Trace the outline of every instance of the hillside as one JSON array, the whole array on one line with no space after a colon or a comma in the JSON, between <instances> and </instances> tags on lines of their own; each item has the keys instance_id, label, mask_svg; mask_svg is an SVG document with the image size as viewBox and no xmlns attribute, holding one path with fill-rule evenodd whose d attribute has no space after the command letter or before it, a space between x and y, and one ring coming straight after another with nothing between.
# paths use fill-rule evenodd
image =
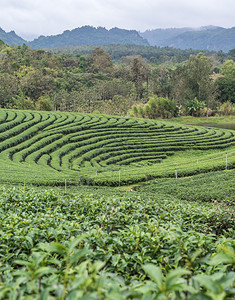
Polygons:
<instances>
[{"instance_id":1,"label":"hillside","mask_svg":"<svg viewBox=\"0 0 235 300\"><path fill-rule=\"evenodd\" d=\"M127 44L148 45L148 42L140 36L138 32L134 30L128 30L116 28L113 28L109 30L103 27L96 28L91 26L82 26L84 27L74 29L70 31L68 29L61 34L52 36L41 36L33 41L28 43L29 46L33 48L46 48L66 46L85 45L96 45L119 44Z\"/></svg>"},{"instance_id":2,"label":"hillside","mask_svg":"<svg viewBox=\"0 0 235 300\"><path fill-rule=\"evenodd\" d=\"M150 45L153 46L159 46L161 47L168 46L168 40L169 40L176 37L177 36L186 32L194 30L192 28L188 28L184 27L186 28L168 28L164 29L158 28L160 29L146 30L145 32L141 32L140 34L143 38L147 39Z\"/></svg>"},{"instance_id":3,"label":"hillside","mask_svg":"<svg viewBox=\"0 0 235 300\"><path fill-rule=\"evenodd\" d=\"M235 27L233 27L228 29L220 27L211 26L207 27L203 27L198 30L190 28L183 28L163 29L149 30L142 33L141 34L142 37L148 40L149 44L153 46L162 46L160 47L168 46L183 49L205 49L213 51L221 51L227 52L235 47Z\"/></svg>"},{"instance_id":4,"label":"hillside","mask_svg":"<svg viewBox=\"0 0 235 300\"><path fill-rule=\"evenodd\" d=\"M191 32L186 32L168 41L170 46L182 49L186 49L190 48L195 49L204 49L218 51L223 50L221 51L227 52L235 47L235 27L229 29L218 28L218 29Z\"/></svg>"},{"instance_id":5,"label":"hillside","mask_svg":"<svg viewBox=\"0 0 235 300\"><path fill-rule=\"evenodd\" d=\"M133 118L115 117L106 115L96 114L61 113L57 112L52 113L27 111L1 110L0 115L0 162L1 182L21 182L54 185L63 185L66 178L70 184L84 183L89 184L117 186L119 184L129 184L161 177L174 177L176 168L180 177L184 176L207 172L213 170L225 170L226 146L228 154L227 168L235 168L235 132L229 130L177 125L166 122Z\"/></svg>"}]
</instances>

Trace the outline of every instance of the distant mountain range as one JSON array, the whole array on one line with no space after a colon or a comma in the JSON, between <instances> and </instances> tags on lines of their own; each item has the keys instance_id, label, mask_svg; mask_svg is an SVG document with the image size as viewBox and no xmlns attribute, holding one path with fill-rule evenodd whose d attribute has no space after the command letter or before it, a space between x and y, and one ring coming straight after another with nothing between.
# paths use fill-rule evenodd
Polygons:
<instances>
[{"instance_id":1,"label":"distant mountain range","mask_svg":"<svg viewBox=\"0 0 235 300\"><path fill-rule=\"evenodd\" d=\"M162 29L148 30L140 34L142 37L148 40L149 44L152 46L159 46L164 47L166 46L183 49L190 49L188 48L203 50L207 49L208 50L221 51L227 52L230 50L235 48L235 27L230 28L228 29L220 27L214 26L207 26L196 29L192 28L178 28Z\"/></svg>"},{"instance_id":2,"label":"distant mountain range","mask_svg":"<svg viewBox=\"0 0 235 300\"><path fill-rule=\"evenodd\" d=\"M29 43L20 37L13 31L8 33L0 28L0 39L6 43L13 45L21 45L24 43L33 48L46 48L83 45L94 45L125 44L133 44L137 45L166 47L166 46L183 49L211 50L228 52L230 50L235 48L235 27L227 29L225 28L214 26L210 26L202 27L197 29L193 28L174 28L162 29L148 30L144 32L138 32L135 30L129 30L114 28L107 30L106 28L102 27L83 26L72 30L66 30L61 34L49 36L40 36Z\"/></svg>"},{"instance_id":3,"label":"distant mountain range","mask_svg":"<svg viewBox=\"0 0 235 300\"><path fill-rule=\"evenodd\" d=\"M3 29L0 29L0 39L7 43L11 45L23 44L24 43L33 48L47 48L69 46L92 45L97 45L122 44L149 45L148 41L143 38L136 30L127 30L123 29L115 28L108 30L106 28L102 27L83 26L72 30L66 30L61 34L49 36L41 36L37 38L30 42L24 40L18 36L13 32L6 33Z\"/></svg>"}]
</instances>

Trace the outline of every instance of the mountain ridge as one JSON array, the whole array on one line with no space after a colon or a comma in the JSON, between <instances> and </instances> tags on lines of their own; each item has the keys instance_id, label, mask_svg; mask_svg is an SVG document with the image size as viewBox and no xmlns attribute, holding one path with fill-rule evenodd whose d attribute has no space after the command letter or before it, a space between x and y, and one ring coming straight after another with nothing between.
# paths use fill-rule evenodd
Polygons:
<instances>
[{"instance_id":1,"label":"mountain ridge","mask_svg":"<svg viewBox=\"0 0 235 300\"><path fill-rule=\"evenodd\" d=\"M46 48L66 46L87 45L95 45L120 44L129 44L144 45L148 46L149 44L147 40L140 36L140 35L136 30L132 30L120 29L116 27L109 30L104 27L83 26L70 30L66 30L61 34L49 36L41 36L27 44L33 48Z\"/></svg>"},{"instance_id":2,"label":"mountain ridge","mask_svg":"<svg viewBox=\"0 0 235 300\"><path fill-rule=\"evenodd\" d=\"M221 51L227 52L235 47L235 27L229 28L225 28L211 25L198 28L191 28L187 27L183 28L174 28L160 29L148 30L139 34L143 37L148 40L151 46L155 46L166 47L166 46L183 49L182 50L191 48L195 50L202 50Z\"/></svg>"},{"instance_id":3,"label":"mountain ridge","mask_svg":"<svg viewBox=\"0 0 235 300\"><path fill-rule=\"evenodd\" d=\"M87 25L86 26L78 27L71 30L66 30L61 34L46 36L42 35L32 41L28 42L16 34L14 31L6 32L0 27L0 40L11 45L21 45L24 43L32 48L50 48L68 46L93 45L97 46L115 44L130 44L146 46L170 47L183 49L207 50L228 52L230 50L235 48L235 27L230 28L226 28L210 25L197 28L186 27L180 28L168 28L164 29L160 28L140 32L133 30L122 29L115 27L109 30L104 27L95 27Z\"/></svg>"},{"instance_id":4,"label":"mountain ridge","mask_svg":"<svg viewBox=\"0 0 235 300\"><path fill-rule=\"evenodd\" d=\"M0 26L0 40L1 40L5 43L12 45L23 45L21 44L26 43L26 41L15 33L15 31L5 32L7 31L4 31Z\"/></svg>"}]
</instances>

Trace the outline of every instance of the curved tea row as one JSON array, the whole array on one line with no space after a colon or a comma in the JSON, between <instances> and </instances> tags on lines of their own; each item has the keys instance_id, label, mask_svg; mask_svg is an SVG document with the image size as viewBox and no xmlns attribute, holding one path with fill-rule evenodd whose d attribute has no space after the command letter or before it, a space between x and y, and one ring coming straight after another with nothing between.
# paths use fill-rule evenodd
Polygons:
<instances>
[{"instance_id":1,"label":"curved tea row","mask_svg":"<svg viewBox=\"0 0 235 300\"><path fill-rule=\"evenodd\" d=\"M234 166L234 153L235 137L233 131L189 126L173 125L168 123L132 118L121 118L109 116L71 113L55 113L5 110L0 111L0 157L1 163L0 171L10 178L29 181L43 182L62 183L66 176L73 184L79 180L85 182L92 181L98 184L116 184L120 179L120 168L122 172L122 182L127 183L139 181L151 177L172 176L176 157L181 161L181 166L185 165L184 170L191 165L195 153L199 153L200 162L206 158L208 169L223 168L222 163L219 159L223 151L227 148L230 155L229 168ZM193 168L199 173L198 166ZM191 157L187 154L191 151Z\"/></svg>"}]
</instances>

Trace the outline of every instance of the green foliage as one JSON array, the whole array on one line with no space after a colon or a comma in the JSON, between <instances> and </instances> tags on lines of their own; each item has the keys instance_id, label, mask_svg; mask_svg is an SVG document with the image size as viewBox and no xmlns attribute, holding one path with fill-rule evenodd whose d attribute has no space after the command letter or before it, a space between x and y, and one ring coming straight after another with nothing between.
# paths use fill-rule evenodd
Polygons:
<instances>
[{"instance_id":1,"label":"green foliage","mask_svg":"<svg viewBox=\"0 0 235 300\"><path fill-rule=\"evenodd\" d=\"M17 298L38 299L173 299L227 299L234 297L234 186L234 131L178 125L160 121L129 118L120 118L99 114L83 114L52 112L2 110L0 112L0 159L1 183L26 183L23 187L0 185L0 222L1 226L0 243L0 299ZM161 177L140 187L134 187L129 193L106 186L119 184L118 173L120 169L121 185ZM227 171L214 172L186 178L187 174L205 173L214 169L225 169L225 152L228 157ZM35 185L64 185L67 178L66 187L50 189L28 187L29 182ZM107 185L102 187L79 187L77 183ZM178 172L178 178L165 178L175 176L175 167Z\"/></svg>"},{"instance_id":2,"label":"green foliage","mask_svg":"<svg viewBox=\"0 0 235 300\"><path fill-rule=\"evenodd\" d=\"M35 106L33 102L30 98L25 96L23 92L21 91L20 93L13 98L14 104L14 106L18 108L18 109L22 109L22 110L26 109L27 110L31 110L35 108Z\"/></svg>"},{"instance_id":3,"label":"green foliage","mask_svg":"<svg viewBox=\"0 0 235 300\"><path fill-rule=\"evenodd\" d=\"M234 78L235 78L235 62L232 60L227 60L221 67L221 72L225 77Z\"/></svg>"},{"instance_id":4,"label":"green foliage","mask_svg":"<svg viewBox=\"0 0 235 300\"><path fill-rule=\"evenodd\" d=\"M31 49L24 44L17 47L9 46L3 43L1 47L0 58L0 106L6 108L29 109L44 109L38 98L49 96L54 110L67 111L91 112L97 110L102 113L127 115L132 105L138 101L146 103L150 95L154 95L175 100L177 104L183 105L186 99L192 99L196 97L200 100L207 101L207 106L215 108L213 87L210 81L210 59L202 54L190 58L186 65L182 64L175 65L175 63L187 60L190 54L197 54L197 51L183 51L170 48L154 48L129 46L127 54L127 46L113 48L95 47L88 48L89 55L84 56L76 51L72 54L61 53L57 54L44 51ZM121 95L124 100L119 110L116 101ZM154 64L145 62L145 58L156 62ZM119 63L113 63L117 56L119 54ZM167 65L163 65L167 61L171 62ZM51 109L50 104L45 107ZM163 64L160 67L155 64Z\"/></svg>"},{"instance_id":5,"label":"green foliage","mask_svg":"<svg viewBox=\"0 0 235 300\"><path fill-rule=\"evenodd\" d=\"M144 92L143 83L147 80L148 76L148 69L146 64L142 58L137 56L136 58L135 56L131 62L132 79L135 85L137 97L137 99L142 99L144 95Z\"/></svg>"},{"instance_id":6,"label":"green foliage","mask_svg":"<svg viewBox=\"0 0 235 300\"><path fill-rule=\"evenodd\" d=\"M185 79L186 91L189 99L194 99L195 97L200 101L205 101L207 104L208 109L214 99L214 95L215 91L213 82L210 76L212 73L212 62L210 58L206 57L203 53L199 53L197 56L191 55L187 63L186 68L186 74Z\"/></svg>"},{"instance_id":7,"label":"green foliage","mask_svg":"<svg viewBox=\"0 0 235 300\"><path fill-rule=\"evenodd\" d=\"M234 62L235 60L235 48L234 48L230 50L229 50L228 54L228 58L233 60Z\"/></svg>"},{"instance_id":8,"label":"green foliage","mask_svg":"<svg viewBox=\"0 0 235 300\"><path fill-rule=\"evenodd\" d=\"M185 105L186 110L187 114L191 115L192 116L200 116L200 112L204 107L205 109L205 103L202 101L198 101L197 97L192 100L188 100Z\"/></svg>"},{"instance_id":9,"label":"green foliage","mask_svg":"<svg viewBox=\"0 0 235 300\"><path fill-rule=\"evenodd\" d=\"M92 53L91 57L91 61L90 68L94 73L102 72L106 72L113 67L112 60L111 56L105 51L101 48L100 47L96 47Z\"/></svg>"},{"instance_id":10,"label":"green foliage","mask_svg":"<svg viewBox=\"0 0 235 300\"><path fill-rule=\"evenodd\" d=\"M36 105L36 109L38 110L47 111L51 111L53 108L51 100L49 96L47 95L43 96L39 97L39 98Z\"/></svg>"},{"instance_id":11,"label":"green foliage","mask_svg":"<svg viewBox=\"0 0 235 300\"><path fill-rule=\"evenodd\" d=\"M14 104L13 98L17 95L18 91L18 87L16 79L12 75L8 74L1 74L0 72L0 106L3 107L13 108Z\"/></svg>"},{"instance_id":12,"label":"green foliage","mask_svg":"<svg viewBox=\"0 0 235 300\"><path fill-rule=\"evenodd\" d=\"M134 116L141 117L146 117L151 119L162 118L169 118L176 117L177 115L177 107L175 101L167 98L152 96L147 103L143 106L135 106L135 104L132 108L132 113Z\"/></svg>"},{"instance_id":13,"label":"green foliage","mask_svg":"<svg viewBox=\"0 0 235 300\"><path fill-rule=\"evenodd\" d=\"M227 130L188 126L153 120L117 117L99 114L87 114L50 112L52 113L28 111L0 110L0 158L1 182L22 182L40 185L64 185L64 179L68 180L69 184L75 185L79 182L83 184L112 185L118 186L119 179L119 167L121 172L121 184L130 184L147 180L151 178L174 177L176 167L180 176L184 176L208 172L212 170L234 169L234 132ZM118 97L114 103L117 114L122 108L124 103L123 99ZM227 149L227 165L226 162L226 147ZM46 104L50 99L46 97Z\"/></svg>"},{"instance_id":14,"label":"green foliage","mask_svg":"<svg viewBox=\"0 0 235 300\"><path fill-rule=\"evenodd\" d=\"M85 297L92 299L133 299L182 299L186 298L199 299L206 297L210 299L226 299L234 296L234 256L233 225L218 236L212 233L214 228L220 224L222 214L214 207L195 202L190 204L162 194L149 195L145 193L123 192L112 189L74 189L73 193L64 194L58 190L36 189L24 187L1 187L0 192L1 247L0 254L0 299L19 297L31 299L39 298L52 299L71 299Z\"/></svg>"},{"instance_id":15,"label":"green foliage","mask_svg":"<svg viewBox=\"0 0 235 300\"><path fill-rule=\"evenodd\" d=\"M222 114L225 115L235 115L235 102L234 104L228 101L224 103L220 106L220 109L219 109Z\"/></svg>"},{"instance_id":16,"label":"green foliage","mask_svg":"<svg viewBox=\"0 0 235 300\"><path fill-rule=\"evenodd\" d=\"M136 45L132 44L124 45L118 44L120 45L104 45L100 46L111 55L114 61L122 62L124 57L140 55L147 61L154 64L159 64L167 61L173 63L180 63L187 60L191 54L196 55L202 51L190 49L185 50L169 47L146 46L140 45ZM70 46L58 47L47 49L54 53L64 53L75 54L91 55L92 51L97 47L90 45L86 45L84 46ZM203 50L203 53L209 57L215 53L207 50ZM222 52L226 59L226 54Z\"/></svg>"},{"instance_id":17,"label":"green foliage","mask_svg":"<svg viewBox=\"0 0 235 300\"><path fill-rule=\"evenodd\" d=\"M229 101L232 103L235 103L235 78L233 77L229 77L225 76L223 77L219 77L215 82L218 88L218 97L219 101L223 103Z\"/></svg>"},{"instance_id":18,"label":"green foliage","mask_svg":"<svg viewBox=\"0 0 235 300\"><path fill-rule=\"evenodd\" d=\"M229 101L235 104L235 62L232 60L228 60L223 63L223 64L221 68L221 73L225 76L217 78L216 83L218 87L218 99L223 103Z\"/></svg>"}]
</instances>

